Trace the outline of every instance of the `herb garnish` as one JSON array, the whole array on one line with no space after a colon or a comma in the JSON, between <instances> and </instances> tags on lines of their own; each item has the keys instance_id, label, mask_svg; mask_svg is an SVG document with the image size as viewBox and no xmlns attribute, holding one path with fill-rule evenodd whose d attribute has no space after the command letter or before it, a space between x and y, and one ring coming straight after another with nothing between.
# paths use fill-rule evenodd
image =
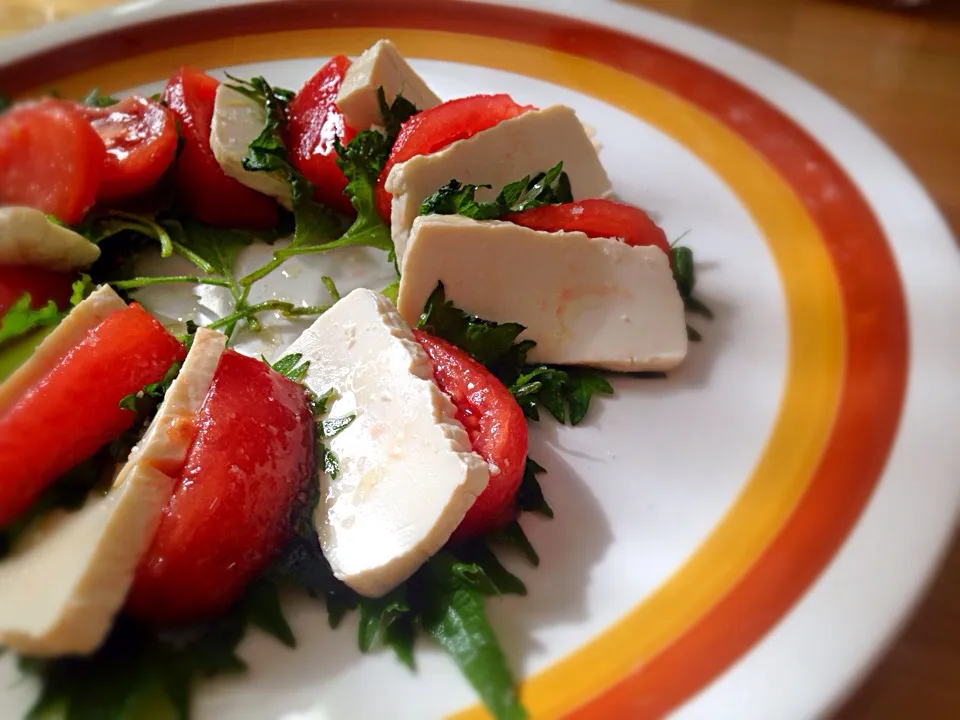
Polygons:
<instances>
[{"instance_id":1,"label":"herb garnish","mask_svg":"<svg viewBox=\"0 0 960 720\"><path fill-rule=\"evenodd\" d=\"M678 289L684 303L684 307L687 312L700 315L708 319L713 319L713 312L701 301L693 295L696 279L693 250L685 246L675 245L672 249L672 255L674 274ZM698 342L702 340L702 335L694 328L688 324L687 328L688 340Z\"/></svg>"},{"instance_id":2,"label":"herb garnish","mask_svg":"<svg viewBox=\"0 0 960 720\"><path fill-rule=\"evenodd\" d=\"M582 421L587 413L593 396L599 394L613 394L613 388L600 372L590 369L527 364L526 357L535 344L531 339L517 342L517 338L526 328L518 323L497 323L480 319L461 310L446 300L442 282L428 299L417 326L463 349L491 370L512 392L528 418L539 421L539 408L544 408L560 422L575 425Z\"/></svg>"},{"instance_id":3,"label":"herb garnish","mask_svg":"<svg viewBox=\"0 0 960 720\"><path fill-rule=\"evenodd\" d=\"M51 483L25 514L0 531L0 559L9 553L22 533L37 519L55 509L77 510L81 507L93 489L101 486L105 489L113 482L117 465L126 462L132 450L149 424L170 385L179 373L182 363L174 362L161 380L121 399L119 406L134 413L134 419L130 427L113 441ZM73 306L80 302L89 288L89 277L84 276L74 284Z\"/></svg>"},{"instance_id":4,"label":"herb garnish","mask_svg":"<svg viewBox=\"0 0 960 720\"><path fill-rule=\"evenodd\" d=\"M80 100L81 103L92 107L101 108L109 107L118 103L120 101L116 97L100 95L99 88L95 87L90 90L90 92Z\"/></svg>"},{"instance_id":5,"label":"herb garnish","mask_svg":"<svg viewBox=\"0 0 960 720\"><path fill-rule=\"evenodd\" d=\"M92 288L89 275L81 275L80 279L73 283L73 291L69 308L63 312L59 311L54 301L50 301L40 308L31 309L32 297L28 292L22 295L7 311L0 320L0 345L15 339L23 337L41 328L56 325L64 318L69 310L81 301L88 295Z\"/></svg>"},{"instance_id":6,"label":"herb garnish","mask_svg":"<svg viewBox=\"0 0 960 720\"><path fill-rule=\"evenodd\" d=\"M275 252L272 260L264 266L240 279L241 286L248 287L277 269L288 259L297 255L321 253L340 247L362 245L392 250L389 230L380 220L373 202L373 189L391 147L384 136L374 131L361 132L344 148L336 138L337 163L349 181L345 193L350 195L359 218L344 232L339 218L327 208L313 201L313 187L291 164L283 136L286 125L286 106L291 98L288 91L276 91L260 76L244 82L231 77L235 84L231 88L264 103L267 120L263 131L251 144L243 165L247 171L275 172L290 183L294 209L295 230L292 242L288 247Z\"/></svg>"},{"instance_id":7,"label":"herb garnish","mask_svg":"<svg viewBox=\"0 0 960 720\"><path fill-rule=\"evenodd\" d=\"M568 175L562 171L563 163L559 162L545 173L525 177L504 187L493 201L481 202L475 199L476 191L482 188L491 189L491 185L463 185L454 179L423 201L419 214L461 215L478 220L497 219L509 213L519 212L544 205L564 203L573 201Z\"/></svg>"},{"instance_id":8,"label":"herb garnish","mask_svg":"<svg viewBox=\"0 0 960 720\"><path fill-rule=\"evenodd\" d=\"M383 125L389 148L392 147L404 122L419 112L418 108L411 102L398 93L391 104L387 104L384 90L382 86L377 89L378 103L383 121Z\"/></svg>"},{"instance_id":9,"label":"herb garnish","mask_svg":"<svg viewBox=\"0 0 960 720\"><path fill-rule=\"evenodd\" d=\"M6 95L0 92L0 115L8 110L13 106L13 101Z\"/></svg>"}]
</instances>

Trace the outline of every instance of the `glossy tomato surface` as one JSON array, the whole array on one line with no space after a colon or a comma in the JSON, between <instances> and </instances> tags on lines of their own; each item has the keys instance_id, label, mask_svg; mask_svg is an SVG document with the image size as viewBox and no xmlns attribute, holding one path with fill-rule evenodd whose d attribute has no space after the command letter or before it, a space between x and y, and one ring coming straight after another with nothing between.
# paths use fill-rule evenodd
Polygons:
<instances>
[{"instance_id":1,"label":"glossy tomato surface","mask_svg":"<svg viewBox=\"0 0 960 720\"><path fill-rule=\"evenodd\" d=\"M175 178L179 201L189 213L201 221L217 227L231 227L255 229L269 229L276 225L278 218L278 206L274 200L243 185L223 173L210 147L210 134L215 98L219 82L214 78L192 68L184 67L170 79L163 93L164 100L180 120L183 148L175 168Z\"/></svg>"},{"instance_id":2,"label":"glossy tomato surface","mask_svg":"<svg viewBox=\"0 0 960 720\"><path fill-rule=\"evenodd\" d=\"M129 611L151 622L183 622L222 612L240 597L247 585L263 572L292 534L291 516L302 500L314 466L314 425L304 388L271 370L264 362L229 351L223 354L207 396L196 420L197 432L174 493L162 519L152 545L139 566L128 601Z\"/></svg>"},{"instance_id":3,"label":"glossy tomato surface","mask_svg":"<svg viewBox=\"0 0 960 720\"><path fill-rule=\"evenodd\" d=\"M506 94L479 95L451 100L412 116L403 124L379 179L377 190L377 203L380 215L389 224L391 196L383 187L392 167L415 156L434 153L459 140L463 140L534 108L517 104Z\"/></svg>"},{"instance_id":4,"label":"glossy tomato surface","mask_svg":"<svg viewBox=\"0 0 960 720\"><path fill-rule=\"evenodd\" d=\"M536 230L551 232L564 231L578 231L594 238L618 238L631 246L657 246L672 258L671 249L665 232L653 222L647 213L636 207L605 199L589 199L576 202L554 205L547 205L507 215L502 219Z\"/></svg>"},{"instance_id":5,"label":"glossy tomato surface","mask_svg":"<svg viewBox=\"0 0 960 720\"><path fill-rule=\"evenodd\" d=\"M468 433L473 451L487 462L491 470L489 485L477 499L453 535L454 540L464 540L500 529L517 517L516 496L523 478L528 447L527 423L522 410L508 389L481 364L464 351L441 339L415 329L415 336L430 358L436 383L451 399L457 409L457 417Z\"/></svg>"},{"instance_id":6,"label":"glossy tomato surface","mask_svg":"<svg viewBox=\"0 0 960 720\"><path fill-rule=\"evenodd\" d=\"M102 108L84 107L80 110L102 139L106 149L104 172L97 199L109 201L135 196L152 188L175 160L178 138L174 113L159 103L139 96L130 96L111 106Z\"/></svg>"},{"instance_id":7,"label":"glossy tomato surface","mask_svg":"<svg viewBox=\"0 0 960 720\"><path fill-rule=\"evenodd\" d=\"M152 316L135 304L109 316L95 328L0 418L0 528L14 520L29 507L44 489L60 475L94 454L101 447L115 439L134 422L135 413L120 408L119 403L125 396L142 390L145 385L159 381L173 362L184 359L184 347Z\"/></svg>"},{"instance_id":8,"label":"glossy tomato surface","mask_svg":"<svg viewBox=\"0 0 960 720\"><path fill-rule=\"evenodd\" d=\"M0 265L0 317L26 293L31 294L31 308L39 308L45 306L50 300L54 301L58 308L63 309L68 305L72 292L72 285L75 275L71 273L58 272L36 267Z\"/></svg>"},{"instance_id":9,"label":"glossy tomato surface","mask_svg":"<svg viewBox=\"0 0 960 720\"><path fill-rule=\"evenodd\" d=\"M104 172L106 149L100 136L85 119L74 103L52 99L22 104L0 115L0 205L7 204L33 207L56 217L65 224L78 224L95 202Z\"/></svg>"},{"instance_id":10,"label":"glossy tomato surface","mask_svg":"<svg viewBox=\"0 0 960 720\"><path fill-rule=\"evenodd\" d=\"M348 181L336 163L335 139L339 138L343 144L348 144L357 132L345 123L343 115L334 103L347 70L351 63L347 57L341 55L333 58L308 80L289 104L289 145L292 164L315 188L314 199L346 214L353 214L354 210L349 200L343 193Z\"/></svg>"}]
</instances>

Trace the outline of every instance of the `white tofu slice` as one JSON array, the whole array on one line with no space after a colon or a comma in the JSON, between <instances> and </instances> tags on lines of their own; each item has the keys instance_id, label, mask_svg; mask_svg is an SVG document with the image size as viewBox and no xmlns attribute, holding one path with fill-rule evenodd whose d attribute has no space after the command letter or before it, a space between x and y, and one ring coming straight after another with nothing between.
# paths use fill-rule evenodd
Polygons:
<instances>
[{"instance_id":1,"label":"white tofu slice","mask_svg":"<svg viewBox=\"0 0 960 720\"><path fill-rule=\"evenodd\" d=\"M386 103L391 104L399 93L420 110L431 108L442 102L408 63L390 40L381 39L354 61L346 73L336 99L336 104L343 114L346 123L360 131L382 125L383 121L378 100L378 88L383 87Z\"/></svg>"},{"instance_id":2,"label":"white tofu slice","mask_svg":"<svg viewBox=\"0 0 960 720\"><path fill-rule=\"evenodd\" d=\"M162 404L140 442L133 448L128 459L128 465L139 462L147 464L169 475L176 476L182 467L191 443L196 433L195 418L206 397L220 359L226 347L227 337L221 333L200 327L196 333L191 349L177 377L168 389Z\"/></svg>"},{"instance_id":3,"label":"white tofu slice","mask_svg":"<svg viewBox=\"0 0 960 720\"><path fill-rule=\"evenodd\" d=\"M82 508L74 512L57 511L43 518L23 536L12 554L0 563L0 643L21 654L39 656L92 653L105 637L126 595L142 553L148 548L172 491L174 479L145 464L137 464L125 473L125 481L103 496L92 496Z\"/></svg>"},{"instance_id":4,"label":"white tofu slice","mask_svg":"<svg viewBox=\"0 0 960 720\"><path fill-rule=\"evenodd\" d=\"M222 83L216 93L210 137L210 146L215 158L225 174L252 189L274 198L287 209L292 209L292 199L289 183L283 178L274 173L249 171L243 168L242 162L250 145L264 129L266 121L266 112L261 104L230 88Z\"/></svg>"},{"instance_id":5,"label":"white tofu slice","mask_svg":"<svg viewBox=\"0 0 960 720\"><path fill-rule=\"evenodd\" d=\"M532 362L566 365L583 365L619 371L667 371L679 365L687 353L687 340L684 309L666 254L657 247L632 247L616 239L590 238L579 232L546 233L501 221L478 222L459 216L420 216L413 225L398 294L398 309L407 322L416 323L428 298L440 281L444 284L446 299L464 311L494 322L519 322L528 328L520 337L538 343L528 356Z\"/></svg>"},{"instance_id":6,"label":"white tofu slice","mask_svg":"<svg viewBox=\"0 0 960 720\"><path fill-rule=\"evenodd\" d=\"M323 315L286 352L301 353L310 364L305 383L317 394L334 388L339 396L329 409L331 418L356 413L356 420L328 443L339 460L339 473L335 479L321 474L321 498L315 519L322 549L336 576L360 594L378 598L410 576L447 541L490 478L488 467L471 449L469 437L456 418L453 404L434 382L430 360L392 304L384 296L361 288L347 295Z\"/></svg>"},{"instance_id":7,"label":"white tofu slice","mask_svg":"<svg viewBox=\"0 0 960 720\"><path fill-rule=\"evenodd\" d=\"M55 271L66 271L88 267L100 256L99 247L74 231L50 221L44 213L33 208L23 207L2 207L0 211L0 265L35 266Z\"/></svg>"},{"instance_id":8,"label":"white tofu slice","mask_svg":"<svg viewBox=\"0 0 960 720\"><path fill-rule=\"evenodd\" d=\"M222 334L200 329L179 375L172 384L151 426L105 495L92 494L83 507L74 512L56 511L41 519L23 535L11 554L0 563L0 644L22 654L41 656L91 653L101 644L125 599L141 556L149 547L195 434L194 419L206 396L227 339Z\"/></svg>"},{"instance_id":9,"label":"white tofu slice","mask_svg":"<svg viewBox=\"0 0 960 720\"><path fill-rule=\"evenodd\" d=\"M96 327L107 317L117 311L125 309L126 305L116 292L106 284L92 293L75 307L71 311L60 323L35 349L31 357L0 385L0 413L4 413L31 387L51 370L65 354L82 341L88 332Z\"/></svg>"},{"instance_id":10,"label":"white tofu slice","mask_svg":"<svg viewBox=\"0 0 960 720\"><path fill-rule=\"evenodd\" d=\"M613 191L609 179L599 160L597 152L574 111L569 107L558 105L524 113L432 154L417 156L394 166L385 182L385 189L393 195L391 217L392 235L401 269L410 229L425 199L454 178L464 184L489 184L493 189L477 191L478 200L492 200L503 186L527 176L546 171L561 161L570 181L574 200L604 197Z\"/></svg>"}]
</instances>

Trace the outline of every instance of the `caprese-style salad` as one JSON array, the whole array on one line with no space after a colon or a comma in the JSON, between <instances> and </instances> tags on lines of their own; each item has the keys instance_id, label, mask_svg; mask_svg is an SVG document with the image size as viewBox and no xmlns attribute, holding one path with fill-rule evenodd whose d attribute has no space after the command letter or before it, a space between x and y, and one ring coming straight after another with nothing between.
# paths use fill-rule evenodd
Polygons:
<instances>
[{"instance_id":1,"label":"caprese-style salad","mask_svg":"<svg viewBox=\"0 0 960 720\"><path fill-rule=\"evenodd\" d=\"M31 717L57 712L69 718L189 717L191 692L201 678L245 668L235 649L251 624L294 646L278 593L292 587L325 602L332 627L357 610L361 651L387 645L412 668L416 636L430 637L449 654L496 718L525 718L510 669L483 608L486 597L527 591L494 552L511 545L538 563L517 519L526 511L553 516L536 477L544 470L528 455L527 426L545 411L562 423L579 424L595 394L613 392L605 372L664 373L683 362L689 346L685 310L710 314L693 296L693 253L671 243L645 211L617 201L590 134L569 106L531 107L502 94L440 100L387 39L356 58L333 57L296 92L273 87L262 77L245 80L182 67L156 96L25 99L6 105L0 119L0 640L42 688ZM317 256L333 268L360 253L386 280L373 288L362 273L318 273L292 281ZM162 305L177 293L223 299L217 316L180 314ZM286 347L257 339L278 325L295 336ZM306 285L329 298L317 304L284 291ZM265 281L280 289L256 299Z\"/></svg>"}]
</instances>

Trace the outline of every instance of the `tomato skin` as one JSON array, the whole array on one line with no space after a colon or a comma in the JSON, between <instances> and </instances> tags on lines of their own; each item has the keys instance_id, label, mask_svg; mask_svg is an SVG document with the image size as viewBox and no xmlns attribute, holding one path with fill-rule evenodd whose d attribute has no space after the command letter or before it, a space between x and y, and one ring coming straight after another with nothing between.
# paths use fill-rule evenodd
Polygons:
<instances>
[{"instance_id":1,"label":"tomato skin","mask_svg":"<svg viewBox=\"0 0 960 720\"><path fill-rule=\"evenodd\" d=\"M499 469L497 474L492 473L487 487L479 496L450 539L461 541L498 530L517 518L516 496L523 478L528 447L528 433L526 421L522 410L509 390L481 364L464 351L446 341L415 329L414 336L430 357L436 383L449 396L457 409L457 418L466 429L474 451L490 465Z\"/></svg>"},{"instance_id":2,"label":"tomato skin","mask_svg":"<svg viewBox=\"0 0 960 720\"><path fill-rule=\"evenodd\" d=\"M62 474L90 456L131 426L135 418L134 412L119 408L121 398L161 379L171 363L184 359L184 348L154 317L135 304L112 314L94 329L0 418L0 528L27 510L45 488Z\"/></svg>"},{"instance_id":3,"label":"tomato skin","mask_svg":"<svg viewBox=\"0 0 960 720\"><path fill-rule=\"evenodd\" d=\"M185 622L223 612L240 597L249 583L262 573L292 535L291 515L296 501L301 500L314 466L314 423L303 388L275 372L260 361L229 350L222 357L205 401L196 419L197 432L178 483L149 550L142 559L126 604L128 611L145 620L158 623Z\"/></svg>"},{"instance_id":4,"label":"tomato skin","mask_svg":"<svg viewBox=\"0 0 960 720\"><path fill-rule=\"evenodd\" d=\"M64 309L69 303L72 292L72 283L75 278L74 274L54 271L30 266L8 266L0 265L0 318L25 293L31 294L31 307L35 309L45 306L52 299L60 309Z\"/></svg>"},{"instance_id":5,"label":"tomato skin","mask_svg":"<svg viewBox=\"0 0 960 720\"><path fill-rule=\"evenodd\" d=\"M270 229L278 222L278 207L274 200L243 185L223 173L210 147L210 134L215 97L219 81L195 69L184 67L170 79L163 93L164 100L179 120L183 139L183 148L174 170L174 178L180 201L188 212L199 220L213 226L256 229Z\"/></svg>"},{"instance_id":6,"label":"tomato skin","mask_svg":"<svg viewBox=\"0 0 960 720\"><path fill-rule=\"evenodd\" d=\"M175 159L178 139L174 114L164 106L140 96L132 96L106 108L82 107L81 112L103 140L107 152L102 182L97 196L99 200L112 201L123 199L145 192L155 186Z\"/></svg>"},{"instance_id":7,"label":"tomato skin","mask_svg":"<svg viewBox=\"0 0 960 720\"><path fill-rule=\"evenodd\" d=\"M336 164L337 155L333 140L338 137L345 146L356 134L356 130L345 124L343 115L334 103L351 60L340 54L329 61L307 81L290 103L288 109L289 122L288 127L291 161L294 166L315 188L314 199L348 215L356 214L349 200L343 193L348 180Z\"/></svg>"},{"instance_id":8,"label":"tomato skin","mask_svg":"<svg viewBox=\"0 0 960 720\"><path fill-rule=\"evenodd\" d=\"M663 250L672 261L672 252L665 233L642 209L605 199L589 199L576 202L556 205L547 205L507 215L502 219L536 230L551 232L566 231L580 231L592 238L619 238L630 246L655 246Z\"/></svg>"},{"instance_id":9,"label":"tomato skin","mask_svg":"<svg viewBox=\"0 0 960 720\"><path fill-rule=\"evenodd\" d=\"M51 99L17 105L0 116L0 205L7 204L33 207L56 217L66 224L78 224L95 201L103 175L106 150L100 137L71 102Z\"/></svg>"},{"instance_id":10,"label":"tomato skin","mask_svg":"<svg viewBox=\"0 0 960 720\"><path fill-rule=\"evenodd\" d=\"M506 94L479 95L451 100L412 116L402 126L379 179L376 191L376 201L382 219L389 224L390 218L391 195L383 187L392 167L415 156L434 153L459 140L465 139L534 108L517 104Z\"/></svg>"}]
</instances>

